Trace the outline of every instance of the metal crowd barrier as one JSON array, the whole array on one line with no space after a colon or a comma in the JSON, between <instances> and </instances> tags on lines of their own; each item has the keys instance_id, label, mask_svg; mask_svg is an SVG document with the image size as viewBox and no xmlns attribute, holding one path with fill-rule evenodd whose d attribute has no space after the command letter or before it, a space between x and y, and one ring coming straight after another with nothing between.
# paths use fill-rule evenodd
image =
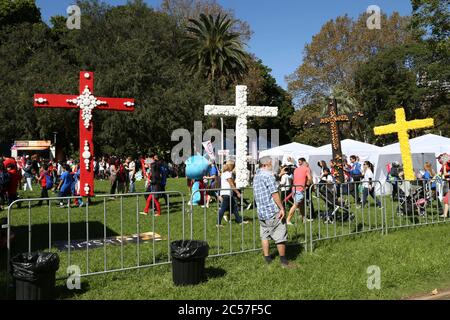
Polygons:
<instances>
[{"instance_id":1,"label":"metal crowd barrier","mask_svg":"<svg viewBox=\"0 0 450 320\"><path fill-rule=\"evenodd\" d=\"M241 196L239 200L232 189L221 189L202 189L194 191L191 195L189 204L190 209L189 213L190 221L190 238L202 239L210 244L210 257L217 257L261 250L261 246L259 238L259 225L252 188L243 188L239 189ZM209 202L207 198L210 197L214 198L214 205L207 207L207 205L198 205L194 204L194 199L199 196L206 202ZM228 208L225 213L229 213L227 220L223 219L219 225L219 213L221 209L225 204L224 201L228 201ZM247 224L241 223L236 225L236 216L233 211L237 213L242 221L246 221ZM212 228L216 229L215 234L215 238L212 239L209 235ZM221 200L225 192L232 195L226 200Z\"/></svg>"},{"instance_id":2,"label":"metal crowd barrier","mask_svg":"<svg viewBox=\"0 0 450 320\"><path fill-rule=\"evenodd\" d=\"M180 192L155 192L128 194L96 195L80 209L69 205L82 197L74 197L15 200L8 208L7 224L1 227L7 229L7 271L9 276L9 263L11 256L17 253L45 250L59 252L62 266L80 266L81 276L87 276L167 264L171 262L170 241L189 238L207 241L210 246L210 257L217 257L261 250L258 215L252 187L240 189L241 198L237 200L232 197L228 199L230 209L235 204L240 217L249 223L240 225L233 222L231 213L223 228L217 226L220 207L225 204L220 202L220 192L230 191L233 195L233 189L200 189L190 195L189 212L185 204L185 196ZM303 245L306 251L312 251L317 242L372 232L387 234L389 230L448 222L450 221L440 217L443 209L443 198L449 190L449 182L437 179L429 181L399 181L392 195L385 195L386 187L379 181L373 181L372 186L375 191L370 198L366 189L368 182L351 182L338 185L327 183L318 183L308 187L298 186L280 186L279 191L287 216L292 207L297 191L304 191L304 200L301 204L304 216L300 218L295 212L288 228L289 245ZM151 201L148 217L141 217L142 203L144 197L159 197L166 201L161 208L162 216L155 216L156 202ZM193 202L198 194L206 201L207 196L215 198L213 206L195 206ZM38 201L43 202L45 210L31 210ZM60 267L59 279L67 277L65 269ZM61 202L66 205L64 209L56 208L55 202ZM12 232L16 235L13 247L10 238ZM20 205L22 209L14 209Z\"/></svg>"},{"instance_id":3,"label":"metal crowd barrier","mask_svg":"<svg viewBox=\"0 0 450 320\"><path fill-rule=\"evenodd\" d=\"M170 246L171 241L185 239L186 232L184 223L185 217L185 197L181 192L169 191L127 194L97 195L88 201L80 197L64 197L24 199L15 200L8 208L6 225L2 227L7 229L7 273L9 278L11 257L18 253L41 251L58 252L61 261L57 279L67 278L66 267L75 266L80 268L80 277L136 269L171 263ZM160 197L166 201L161 207L161 216L155 216L155 202L151 201L148 217L142 217L141 212L146 201L144 197ZM86 201L82 207L70 203L80 200ZM44 202L40 210L34 210L38 201ZM63 202L63 207L58 207L57 202ZM16 238L11 241L12 232ZM18 205L23 209L14 209ZM179 201L172 201L177 197Z\"/></svg>"},{"instance_id":4,"label":"metal crowd barrier","mask_svg":"<svg viewBox=\"0 0 450 320\"><path fill-rule=\"evenodd\" d=\"M368 182L353 182L343 183L338 185L329 183L317 183L309 187L309 200L317 210L310 210L310 229L309 233L310 237L310 247L312 251L314 244L319 241L378 231L383 233L385 226L384 201L380 194L384 191L379 181L372 181L370 190Z\"/></svg>"},{"instance_id":5,"label":"metal crowd barrier","mask_svg":"<svg viewBox=\"0 0 450 320\"><path fill-rule=\"evenodd\" d=\"M441 179L434 179L430 180L424 180L408 181L398 180L389 182L392 186L393 191L391 195L385 197L388 204L387 217L387 231L401 228L444 223L449 221L442 217L444 205L443 199L449 190L449 182Z\"/></svg>"}]
</instances>

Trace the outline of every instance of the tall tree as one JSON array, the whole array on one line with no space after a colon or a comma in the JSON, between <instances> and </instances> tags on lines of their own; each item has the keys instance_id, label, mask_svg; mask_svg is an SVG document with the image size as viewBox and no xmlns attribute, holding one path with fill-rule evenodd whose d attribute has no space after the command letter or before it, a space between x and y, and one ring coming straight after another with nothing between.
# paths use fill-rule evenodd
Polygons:
<instances>
[{"instance_id":1,"label":"tall tree","mask_svg":"<svg viewBox=\"0 0 450 320\"><path fill-rule=\"evenodd\" d=\"M39 10L36 5L35 0L0 0L0 27L11 24L23 23L24 22L32 23L36 23L41 21L41 15Z\"/></svg>"},{"instance_id":2,"label":"tall tree","mask_svg":"<svg viewBox=\"0 0 450 320\"><path fill-rule=\"evenodd\" d=\"M232 27L232 31L240 34L241 39L244 41L248 41L253 33L248 23L240 19L237 19L233 10L223 8L216 0L163 0L161 4L161 10L166 13L176 18L183 27L189 24L189 19L199 19L201 14L216 16L221 15L230 17L234 22Z\"/></svg>"},{"instance_id":3,"label":"tall tree","mask_svg":"<svg viewBox=\"0 0 450 320\"><path fill-rule=\"evenodd\" d=\"M450 119L448 112L450 107L448 98L450 90L441 88L436 88L432 82L420 80L421 76L425 73L434 54L426 44L421 43L410 45L400 45L384 51L364 64L357 70L355 78L356 87L355 88L358 93L358 100L364 107L368 128L394 121L392 109L403 106L409 118L424 118L431 117L436 119L435 128L427 131L446 134L450 129ZM371 130L366 131L370 136L370 140L379 144L393 142L396 137L384 136L374 137Z\"/></svg>"},{"instance_id":4,"label":"tall tree","mask_svg":"<svg viewBox=\"0 0 450 320\"><path fill-rule=\"evenodd\" d=\"M259 105L274 106L278 107L278 116L274 118L258 118L251 120L251 125L255 130L262 129L279 129L279 143L282 144L290 143L295 135L295 130L290 124L290 120L295 111L292 101L292 97L281 87L277 84L275 78L270 74L272 70L263 64L261 60L251 56L248 63L249 69L247 75L240 81L249 87L249 92L248 101L250 105ZM234 87L230 93L230 102L233 102L234 96Z\"/></svg>"},{"instance_id":5,"label":"tall tree","mask_svg":"<svg viewBox=\"0 0 450 320\"><path fill-rule=\"evenodd\" d=\"M450 0L411 0L413 11L411 25L416 32L417 36L422 37L436 44L442 46L440 50L450 50L449 44L450 32Z\"/></svg>"},{"instance_id":6,"label":"tall tree","mask_svg":"<svg viewBox=\"0 0 450 320\"><path fill-rule=\"evenodd\" d=\"M407 43L411 40L407 27L409 18L401 17L398 13L394 13L389 17L382 15L382 30L369 30L366 25L368 14L363 14L355 21L346 15L327 22L322 28L318 34L314 36L311 43L305 46L303 62L295 72L288 78L289 90L298 106L316 103L320 97L330 95L334 87L339 86L351 92L353 88L353 74L359 63L366 61L383 49L399 43Z\"/></svg>"},{"instance_id":7,"label":"tall tree","mask_svg":"<svg viewBox=\"0 0 450 320\"><path fill-rule=\"evenodd\" d=\"M34 110L32 102L33 92L78 93L77 73L82 70L95 71L95 91L97 96L127 96L136 98L136 112L125 115L94 113L96 132L94 139L97 154L111 153L123 155L140 151L147 152L151 149L168 151L172 148L171 135L174 130L180 128L191 129L195 120L201 118L203 106L208 97L207 84L204 79L193 79L180 62L178 56L184 31L177 26L175 19L163 13L155 12L142 1L136 0L124 6L112 7L93 1L79 1L83 14L81 30L69 30L64 28L62 19L53 19L54 28L50 28L42 22L31 26L26 23L16 25L6 30L0 29L0 71L3 75L0 79L0 120L3 124L0 128L0 143L10 143L18 139L51 139L53 130L58 132L58 139L67 154L77 147L78 116L76 111L58 110Z\"/></svg>"},{"instance_id":8,"label":"tall tree","mask_svg":"<svg viewBox=\"0 0 450 320\"><path fill-rule=\"evenodd\" d=\"M249 69L246 62L247 55L239 38L239 34L231 31L233 21L226 16L216 16L201 14L199 19L190 19L191 25L187 27L187 36L183 43L182 55L182 59L185 64L189 66L190 71L202 76L211 81L212 87L212 97L214 104L218 104L218 92L221 78L227 79L228 84L232 81L243 77Z\"/></svg>"}]
</instances>

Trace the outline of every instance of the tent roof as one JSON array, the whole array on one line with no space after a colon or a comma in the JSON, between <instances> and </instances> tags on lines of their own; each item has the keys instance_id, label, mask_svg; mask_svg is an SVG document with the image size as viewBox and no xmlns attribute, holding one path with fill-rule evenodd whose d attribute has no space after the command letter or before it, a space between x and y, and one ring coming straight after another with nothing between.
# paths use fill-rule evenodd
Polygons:
<instances>
[{"instance_id":1,"label":"tent roof","mask_svg":"<svg viewBox=\"0 0 450 320\"><path fill-rule=\"evenodd\" d=\"M292 143L276 147L271 149L265 150L260 152L260 157L267 156L283 156L286 154L291 154L295 155L307 153L316 149L316 148L311 146L299 143L293 142L295 143Z\"/></svg>"},{"instance_id":2,"label":"tent roof","mask_svg":"<svg viewBox=\"0 0 450 320\"><path fill-rule=\"evenodd\" d=\"M342 151L345 155L349 156L353 154L357 154L359 152L377 152L381 150L381 148L377 146L370 144L350 139L345 140L341 141ZM332 148L331 144L328 144L315 149L311 154L321 155L325 155L332 154Z\"/></svg>"},{"instance_id":3,"label":"tent roof","mask_svg":"<svg viewBox=\"0 0 450 320\"><path fill-rule=\"evenodd\" d=\"M450 152L450 138L448 138L432 134L427 134L416 138L410 139L410 144L412 153L420 153L433 152L437 154L444 152ZM395 144L388 145L382 148L382 153L400 153L399 143L393 143Z\"/></svg>"}]
</instances>

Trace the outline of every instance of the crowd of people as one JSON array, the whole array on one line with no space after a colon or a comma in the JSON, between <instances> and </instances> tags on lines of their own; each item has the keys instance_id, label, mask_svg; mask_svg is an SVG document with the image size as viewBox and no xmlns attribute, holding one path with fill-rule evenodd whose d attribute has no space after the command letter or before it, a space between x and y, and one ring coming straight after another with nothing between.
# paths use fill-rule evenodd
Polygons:
<instances>
[{"instance_id":1,"label":"crowd of people","mask_svg":"<svg viewBox=\"0 0 450 320\"><path fill-rule=\"evenodd\" d=\"M323 160L318 162L317 165L320 169L320 176L314 181L310 166L305 158L299 158L295 165L293 158L288 158L286 163L282 164L278 177L283 198L283 202L291 202L292 206L287 217L287 224L292 225L292 218L296 209L299 209L302 218L304 222L308 222L312 219L307 218L304 211L305 207L305 202L309 202L308 205L312 207L314 213L314 205L312 201L310 203L309 187L315 183L320 185L324 184L329 197L335 197L338 199L345 194L353 196L358 207L365 206L368 202L368 197L371 196L375 201L377 207L382 208L381 202L375 195L374 165L368 161L361 163L358 156L352 155L350 158L350 163L344 163L342 170L344 181L341 188L337 188L338 167L334 161L330 161L329 165Z\"/></svg>"},{"instance_id":2,"label":"crowd of people","mask_svg":"<svg viewBox=\"0 0 450 320\"><path fill-rule=\"evenodd\" d=\"M80 196L80 172L78 160L69 159L65 161L54 161L41 158L37 155L31 156L27 155L15 158L0 157L0 210L18 199L20 188L24 191L33 191L38 185L41 199L49 198L49 192L53 192L59 197ZM145 180L145 191L157 191L164 192L168 176L178 177L178 167L159 159L157 155L148 155L135 160L131 157L123 158L113 156L94 159L93 164L95 178L99 180L110 180L110 194L123 193L136 193L136 181ZM73 200L73 204L80 207L84 205L82 198L78 197ZM61 200L59 206L66 206ZM38 205L42 205L43 200L39 200Z\"/></svg>"},{"instance_id":3,"label":"crowd of people","mask_svg":"<svg viewBox=\"0 0 450 320\"><path fill-rule=\"evenodd\" d=\"M231 216L239 224L248 224L239 213L239 204L244 204L248 210L255 205L259 216L262 247L266 261L270 263L272 259L268 255L268 240L275 240L279 251L282 265L288 267L284 245L287 238L287 226L293 225L292 220L298 208L303 223L312 221L312 216L308 217L305 211L307 203L314 213L314 205L309 194L313 185L325 185L327 191L340 200L345 195L352 195L358 208L363 207L369 203L369 196L373 198L377 207L382 209L382 205L375 193L374 165L369 161L361 162L358 156L352 155L348 164L344 162L342 167L333 162L320 161L316 164L320 169L320 177L313 178L310 165L305 158L294 159L289 158L283 163L277 163L279 169L275 170L272 158L261 158L258 167L253 177L254 200L250 202L242 196L242 190L238 189L235 182L235 163L232 159L225 162L220 171L214 161L210 161L208 169L201 180L187 180L192 196L190 205L200 205L208 207L213 200L220 205L217 215L217 228L223 227L222 221L231 222ZM16 159L8 158L0 158L0 206L5 206L18 199L18 192L21 188L32 191L36 181L41 189L40 199L49 198L49 192L59 193L57 197L80 196L80 176L79 163L71 159L63 162L45 161L36 156L25 156ZM136 193L136 181L145 181L146 205L141 214L149 215L151 209L155 216L161 216L161 199L165 199L165 193L168 178L179 176L174 166L160 159L158 155L152 154L138 159L113 157L103 157L94 161L95 178L101 180L109 180L111 199L115 199L114 195L118 193ZM430 163L426 163L419 178L428 183L432 188L436 189L435 180L437 176L450 183L450 161L442 165L441 172L436 173ZM393 187L393 198L397 197L399 190L398 185L403 181L403 170L401 164L394 161L388 168L388 181ZM447 190L443 200L444 210L442 217L448 218L450 191ZM76 206L84 206L82 197L76 197L72 199ZM337 183L340 167L343 174L345 183ZM284 212L287 203L291 204L290 211ZM39 200L38 205L42 205L44 200ZM60 207L66 206L61 200ZM195 192L200 190L208 190L201 192Z\"/></svg>"}]
</instances>

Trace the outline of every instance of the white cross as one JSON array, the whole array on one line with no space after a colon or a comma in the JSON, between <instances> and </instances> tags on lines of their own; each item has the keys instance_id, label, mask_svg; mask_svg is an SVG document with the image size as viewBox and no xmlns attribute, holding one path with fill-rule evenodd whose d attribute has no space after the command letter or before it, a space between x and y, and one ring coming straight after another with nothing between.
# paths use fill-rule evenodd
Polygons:
<instances>
[{"instance_id":1,"label":"white cross","mask_svg":"<svg viewBox=\"0 0 450 320\"><path fill-rule=\"evenodd\" d=\"M247 128L247 117L276 117L278 113L278 107L256 106L247 106L247 86L236 86L236 106L205 105L205 115L231 117L237 117L236 126L236 184L237 188L243 188L248 186L247 155L248 157L247 142L248 133Z\"/></svg>"}]
</instances>

